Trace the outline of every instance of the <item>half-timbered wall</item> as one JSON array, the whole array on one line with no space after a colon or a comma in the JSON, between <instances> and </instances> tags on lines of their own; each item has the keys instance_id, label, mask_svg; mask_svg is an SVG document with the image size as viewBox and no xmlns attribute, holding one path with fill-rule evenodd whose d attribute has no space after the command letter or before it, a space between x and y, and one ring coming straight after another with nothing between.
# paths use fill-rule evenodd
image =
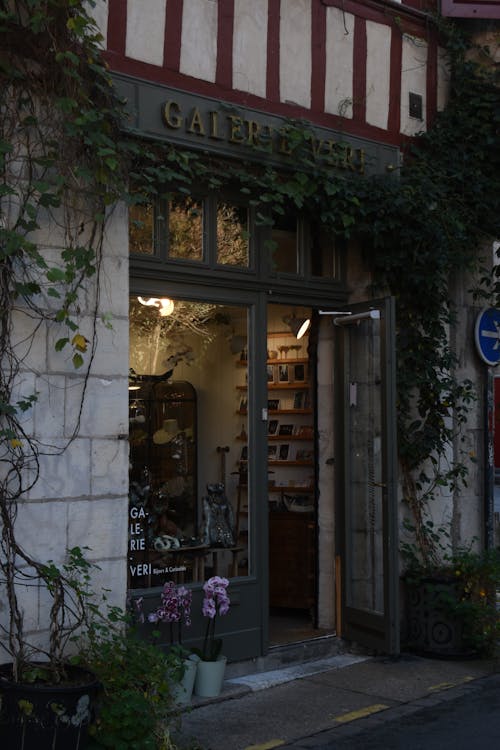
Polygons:
<instances>
[{"instance_id":1,"label":"half-timbered wall","mask_svg":"<svg viewBox=\"0 0 500 750\"><path fill-rule=\"evenodd\" d=\"M437 109L442 108L446 98L447 68L435 35L428 27L421 2L402 3L380 0L190 0L98 0L95 14L104 37L108 60L112 70L188 91L242 104L285 116L305 118L325 127L345 129L353 134L395 144L427 127ZM409 112L409 93L421 98L422 117Z\"/></svg>"}]
</instances>

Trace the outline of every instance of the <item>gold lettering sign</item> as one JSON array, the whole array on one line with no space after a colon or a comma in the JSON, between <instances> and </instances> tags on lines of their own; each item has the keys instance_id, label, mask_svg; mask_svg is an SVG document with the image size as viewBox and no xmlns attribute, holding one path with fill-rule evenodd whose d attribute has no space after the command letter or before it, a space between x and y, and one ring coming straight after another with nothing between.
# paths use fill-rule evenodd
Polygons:
<instances>
[{"instance_id":1,"label":"gold lettering sign","mask_svg":"<svg viewBox=\"0 0 500 750\"><path fill-rule=\"evenodd\" d=\"M200 136L205 136L205 129L204 129L202 117L198 108L193 108L187 129L188 133L196 134Z\"/></svg>"},{"instance_id":2,"label":"gold lettering sign","mask_svg":"<svg viewBox=\"0 0 500 750\"><path fill-rule=\"evenodd\" d=\"M245 138L243 127L243 121L241 117L232 115L227 118L230 124L230 132L229 141L232 143L240 143L244 142Z\"/></svg>"},{"instance_id":3,"label":"gold lettering sign","mask_svg":"<svg viewBox=\"0 0 500 750\"><path fill-rule=\"evenodd\" d=\"M248 119L236 114L227 114L217 110L204 111L195 106L187 114L183 113L181 105L174 100L169 100L162 105L162 118L164 126L168 129L178 131L183 127L186 134L198 138L207 138L232 145L243 146L283 157L292 157L294 151L289 136L289 131L286 126L278 128L270 124L253 119ZM354 148L348 144L339 142L330 138L323 139L312 136L308 141L313 159L334 168L346 170L363 174L365 170L365 153L363 148Z\"/></svg>"},{"instance_id":4,"label":"gold lettering sign","mask_svg":"<svg viewBox=\"0 0 500 750\"><path fill-rule=\"evenodd\" d=\"M179 105L175 102L171 101L167 101L164 105L162 109L162 115L163 121L167 127L175 129L180 128L182 123L182 117L180 113Z\"/></svg>"}]
</instances>

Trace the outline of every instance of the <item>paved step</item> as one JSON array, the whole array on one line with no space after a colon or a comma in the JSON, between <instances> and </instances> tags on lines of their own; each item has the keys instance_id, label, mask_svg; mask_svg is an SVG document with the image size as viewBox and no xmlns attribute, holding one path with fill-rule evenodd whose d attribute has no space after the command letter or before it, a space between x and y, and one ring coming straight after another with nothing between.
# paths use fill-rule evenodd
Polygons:
<instances>
[{"instance_id":1,"label":"paved step","mask_svg":"<svg viewBox=\"0 0 500 750\"><path fill-rule=\"evenodd\" d=\"M289 644L272 647L266 656L228 664L226 670L226 680L238 678L246 675L267 672L285 667L302 665L307 662L339 655L345 653L347 649L343 640L332 635L310 639L296 643Z\"/></svg>"}]
</instances>

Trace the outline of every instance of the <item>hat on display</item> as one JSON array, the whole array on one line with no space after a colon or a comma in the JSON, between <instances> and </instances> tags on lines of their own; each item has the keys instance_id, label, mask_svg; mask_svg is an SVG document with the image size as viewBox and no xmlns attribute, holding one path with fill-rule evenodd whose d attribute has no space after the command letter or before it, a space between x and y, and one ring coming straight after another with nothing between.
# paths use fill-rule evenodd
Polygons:
<instances>
[{"instance_id":1,"label":"hat on display","mask_svg":"<svg viewBox=\"0 0 500 750\"><path fill-rule=\"evenodd\" d=\"M179 432L179 428L178 423L176 419L168 419L164 421L162 427L153 434L153 442L158 445L165 444L171 441Z\"/></svg>"}]
</instances>

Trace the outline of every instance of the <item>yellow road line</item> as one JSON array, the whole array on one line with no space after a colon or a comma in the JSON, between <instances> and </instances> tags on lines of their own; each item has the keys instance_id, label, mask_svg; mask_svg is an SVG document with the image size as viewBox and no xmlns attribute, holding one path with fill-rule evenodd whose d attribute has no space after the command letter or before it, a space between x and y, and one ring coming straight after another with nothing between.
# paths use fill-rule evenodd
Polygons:
<instances>
[{"instance_id":1,"label":"yellow road line","mask_svg":"<svg viewBox=\"0 0 500 750\"><path fill-rule=\"evenodd\" d=\"M341 723L345 723L353 721L370 715L384 710L389 708L389 706L382 704L374 704L361 709L360 709L341 715L334 717L334 721Z\"/></svg>"},{"instance_id":2,"label":"yellow road line","mask_svg":"<svg viewBox=\"0 0 500 750\"><path fill-rule=\"evenodd\" d=\"M274 748L284 745L284 740L278 739L274 739L262 744L248 746L245 750L271 750Z\"/></svg>"},{"instance_id":3,"label":"yellow road line","mask_svg":"<svg viewBox=\"0 0 500 750\"><path fill-rule=\"evenodd\" d=\"M452 682L446 682L435 685L428 688L429 691L438 691L448 689L474 680L474 677L470 676L465 676L459 680Z\"/></svg>"}]
</instances>

